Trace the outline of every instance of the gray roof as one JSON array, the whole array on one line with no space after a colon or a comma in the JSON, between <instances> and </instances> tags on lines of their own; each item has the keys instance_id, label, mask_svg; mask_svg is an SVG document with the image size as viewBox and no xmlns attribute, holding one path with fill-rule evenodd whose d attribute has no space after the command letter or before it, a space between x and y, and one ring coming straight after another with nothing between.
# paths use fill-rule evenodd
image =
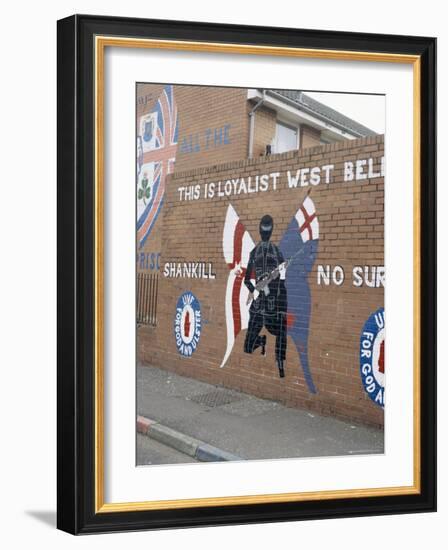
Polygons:
<instances>
[{"instance_id":1,"label":"gray roof","mask_svg":"<svg viewBox=\"0 0 448 550\"><path fill-rule=\"evenodd\" d=\"M358 137L363 137L377 135L377 133L337 111L318 101L312 98L301 91L285 90L275 90L271 89L266 91L267 95L280 96L299 109L326 122L330 123L334 126L342 130Z\"/></svg>"}]
</instances>

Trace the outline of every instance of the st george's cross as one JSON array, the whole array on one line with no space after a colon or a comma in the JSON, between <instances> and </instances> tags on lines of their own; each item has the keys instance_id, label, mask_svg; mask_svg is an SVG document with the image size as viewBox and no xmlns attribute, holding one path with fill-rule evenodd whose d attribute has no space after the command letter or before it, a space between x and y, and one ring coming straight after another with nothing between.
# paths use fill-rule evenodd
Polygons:
<instances>
[{"instance_id":1,"label":"st george's cross","mask_svg":"<svg viewBox=\"0 0 448 550\"><path fill-rule=\"evenodd\" d=\"M177 107L174 97L173 85L168 85L163 90L153 111L145 116L141 117L139 133L137 140L137 235L139 246L143 246L151 231L163 206L167 175L173 172L176 155L178 138L178 120Z\"/></svg>"},{"instance_id":2,"label":"st george's cross","mask_svg":"<svg viewBox=\"0 0 448 550\"><path fill-rule=\"evenodd\" d=\"M301 236L304 243L310 240L317 239L319 236L319 225L313 201L309 198L308 193L304 201L297 211L296 218Z\"/></svg>"}]
</instances>

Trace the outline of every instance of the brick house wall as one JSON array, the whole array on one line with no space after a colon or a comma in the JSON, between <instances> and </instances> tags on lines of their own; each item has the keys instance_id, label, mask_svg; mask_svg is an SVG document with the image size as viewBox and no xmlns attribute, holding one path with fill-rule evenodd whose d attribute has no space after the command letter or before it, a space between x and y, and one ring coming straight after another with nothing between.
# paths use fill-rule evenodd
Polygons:
<instances>
[{"instance_id":1,"label":"brick house wall","mask_svg":"<svg viewBox=\"0 0 448 550\"><path fill-rule=\"evenodd\" d=\"M321 131L306 125L300 125L300 148L304 149L317 146L321 144Z\"/></svg>"},{"instance_id":2,"label":"brick house wall","mask_svg":"<svg viewBox=\"0 0 448 550\"><path fill-rule=\"evenodd\" d=\"M193 169L181 169L187 162L176 161L176 170L167 180L165 203L156 227L147 242L160 245L160 265L157 327L142 326L138 328L138 360L143 364L152 365L187 376L279 401L291 406L349 419L356 422L379 426L383 424L383 408L373 401L363 385L360 373L360 336L368 317L384 305L383 271L384 259L384 185L383 168L384 143L382 135L308 148L282 154L223 162L206 167L199 165ZM286 360L286 378L279 379L274 358L275 338L268 334L267 357L263 358L257 351L251 355L243 353L245 329L238 334L231 354L224 367L220 368L227 346L226 293L229 270L223 255L223 231L228 208L230 203L254 241L258 242L259 219L268 212L274 219L273 242L278 244L310 188L319 223L319 238L317 255L312 269L307 278L311 299L308 347L309 369L316 391L311 393L296 347L289 336ZM180 296L187 291L192 292L200 303L201 331L197 347L190 357L182 356L176 344L175 332L176 307ZM250 177L278 174L265 191L209 197L205 196L205 185ZM184 276L166 276L165 265L201 262L211 276L207 279ZM184 200L180 188L198 186L198 199ZM297 187L289 186L290 178L298 176ZM177 96L180 104L188 95L186 90Z\"/></svg>"},{"instance_id":3,"label":"brick house wall","mask_svg":"<svg viewBox=\"0 0 448 550\"><path fill-rule=\"evenodd\" d=\"M271 143L276 134L277 113L270 109L262 106L255 111L253 157L265 155L267 145ZM299 148L303 149L321 145L321 131L305 124L300 124L299 130L300 134L299 141ZM249 104L248 111L253 107Z\"/></svg>"},{"instance_id":4,"label":"brick house wall","mask_svg":"<svg viewBox=\"0 0 448 550\"><path fill-rule=\"evenodd\" d=\"M270 145L276 133L276 124L277 116L275 111L262 106L255 111L254 120L254 134L253 153L253 157L258 157L266 154L266 145ZM250 103L248 106L248 111L254 106Z\"/></svg>"}]
</instances>

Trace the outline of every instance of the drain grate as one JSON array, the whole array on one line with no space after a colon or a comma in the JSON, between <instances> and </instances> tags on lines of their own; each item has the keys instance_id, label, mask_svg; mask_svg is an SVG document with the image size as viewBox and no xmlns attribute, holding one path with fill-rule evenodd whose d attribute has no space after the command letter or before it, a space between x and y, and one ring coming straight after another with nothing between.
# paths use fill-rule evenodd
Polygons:
<instances>
[{"instance_id":1,"label":"drain grate","mask_svg":"<svg viewBox=\"0 0 448 550\"><path fill-rule=\"evenodd\" d=\"M213 408L229 404L235 402L240 401L244 398L239 395L229 391L221 390L217 390L209 392L192 396L190 398L191 401L204 405L208 407Z\"/></svg>"}]
</instances>

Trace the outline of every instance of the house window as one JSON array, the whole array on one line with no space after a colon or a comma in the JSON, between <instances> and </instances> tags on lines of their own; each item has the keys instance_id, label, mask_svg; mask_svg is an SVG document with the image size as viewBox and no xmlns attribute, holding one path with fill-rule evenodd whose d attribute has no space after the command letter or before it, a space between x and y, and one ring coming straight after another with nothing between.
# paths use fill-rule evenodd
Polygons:
<instances>
[{"instance_id":1,"label":"house window","mask_svg":"<svg viewBox=\"0 0 448 550\"><path fill-rule=\"evenodd\" d=\"M283 123L277 122L276 125L276 132L273 145L274 145L274 153L281 153L298 149L298 128L294 128Z\"/></svg>"}]
</instances>

